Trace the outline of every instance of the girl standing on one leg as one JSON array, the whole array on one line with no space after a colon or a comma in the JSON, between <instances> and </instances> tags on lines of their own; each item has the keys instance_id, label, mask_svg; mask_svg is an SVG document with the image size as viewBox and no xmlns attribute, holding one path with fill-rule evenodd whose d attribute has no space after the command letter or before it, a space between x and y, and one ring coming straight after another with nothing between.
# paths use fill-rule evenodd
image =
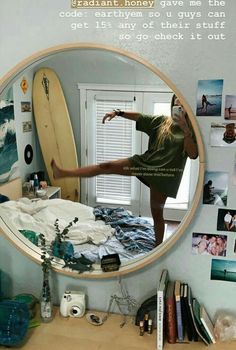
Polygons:
<instances>
[{"instance_id":1,"label":"girl standing on one leg","mask_svg":"<svg viewBox=\"0 0 236 350\"><path fill-rule=\"evenodd\" d=\"M118 116L135 121L137 130L147 133L149 137L149 142L147 151L141 155L135 155L131 157L75 169L67 169L59 168L53 159L51 164L55 178L70 177L93 177L98 175L111 174L116 174L128 176L135 176L146 185L150 188L150 205L153 218L156 241L156 246L162 242L164 233L164 225L163 210L167 197L176 197L181 180L187 157L194 159L198 157L198 151L192 129L189 122L188 117L182 106L183 111L178 118L173 112L173 105L181 106L179 99L173 94L171 105L172 114L170 117L162 116L152 116L134 112L116 110L106 113L102 122L109 121Z\"/></svg>"}]
</instances>

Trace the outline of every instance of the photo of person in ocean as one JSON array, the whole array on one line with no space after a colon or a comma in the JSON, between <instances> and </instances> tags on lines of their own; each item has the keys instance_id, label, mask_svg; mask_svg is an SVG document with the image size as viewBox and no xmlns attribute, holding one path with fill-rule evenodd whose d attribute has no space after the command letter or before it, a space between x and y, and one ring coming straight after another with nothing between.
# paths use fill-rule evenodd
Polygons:
<instances>
[{"instance_id":1,"label":"photo of person in ocean","mask_svg":"<svg viewBox=\"0 0 236 350\"><path fill-rule=\"evenodd\" d=\"M205 174L203 193L203 197L202 200L203 204L222 206L226 206L227 205L228 193L228 180L229 176L228 173L222 172L218 172L206 171Z\"/></svg>"},{"instance_id":2,"label":"photo of person in ocean","mask_svg":"<svg viewBox=\"0 0 236 350\"><path fill-rule=\"evenodd\" d=\"M199 116L221 116L222 98L223 84L223 80L219 79L220 80L199 80L198 82L197 97L197 102L196 115Z\"/></svg>"},{"instance_id":3,"label":"photo of person in ocean","mask_svg":"<svg viewBox=\"0 0 236 350\"><path fill-rule=\"evenodd\" d=\"M156 246L162 243L164 232L164 226L163 210L167 197L176 197L183 173L187 157L195 160L198 156L198 148L190 122L189 118L177 96L173 95L171 103L171 116L157 116L147 115L137 112L116 110L106 113L103 119L103 123L110 121L114 118L119 117L129 119L136 122L136 130L146 133L149 137L149 142L147 151L141 155L136 154L128 158L110 161L103 163L75 169L64 169L59 167L54 159L51 162L54 178L73 177L92 177L107 174L116 174L128 176L135 176L142 182L150 188L150 204L154 225L156 242ZM182 112L177 115L174 112L174 106L182 107Z\"/></svg>"}]
</instances>

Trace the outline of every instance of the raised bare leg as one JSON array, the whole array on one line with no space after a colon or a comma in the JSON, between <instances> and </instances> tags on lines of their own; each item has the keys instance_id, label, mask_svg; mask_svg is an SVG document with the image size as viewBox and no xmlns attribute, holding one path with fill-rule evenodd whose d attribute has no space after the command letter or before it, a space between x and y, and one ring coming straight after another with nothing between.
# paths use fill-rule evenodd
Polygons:
<instances>
[{"instance_id":1,"label":"raised bare leg","mask_svg":"<svg viewBox=\"0 0 236 350\"><path fill-rule=\"evenodd\" d=\"M151 187L150 190L150 202L151 210L154 222L154 228L156 240L156 246L157 246L162 243L164 234L165 226L163 214L164 207L167 197L167 196L157 191Z\"/></svg>"},{"instance_id":2,"label":"raised bare leg","mask_svg":"<svg viewBox=\"0 0 236 350\"><path fill-rule=\"evenodd\" d=\"M115 174L131 176L132 175L132 171L130 169L131 165L128 159L129 158L127 158L119 160L106 162L96 165L92 165L80 168L70 169L64 169L59 167L56 163L54 159L52 159L51 164L52 169L53 171L53 175L55 179L67 177L93 177L98 175L109 174Z\"/></svg>"}]
</instances>

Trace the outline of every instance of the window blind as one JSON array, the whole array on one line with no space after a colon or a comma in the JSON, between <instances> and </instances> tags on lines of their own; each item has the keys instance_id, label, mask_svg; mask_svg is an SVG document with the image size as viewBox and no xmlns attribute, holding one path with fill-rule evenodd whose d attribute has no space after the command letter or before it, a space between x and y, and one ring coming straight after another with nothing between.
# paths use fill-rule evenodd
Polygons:
<instances>
[{"instance_id":1,"label":"window blind","mask_svg":"<svg viewBox=\"0 0 236 350\"><path fill-rule=\"evenodd\" d=\"M97 164L108 161L126 158L132 155L132 144L133 140L132 138L134 123L131 121L121 117L115 117L112 121L108 121L104 124L102 124L102 119L106 113L116 108L123 110L133 110L133 101L115 100L100 99L96 97L95 99L96 123L96 140L95 155ZM128 205L131 204L131 177L118 175L101 175L96 177L96 202L99 202L115 204L124 204Z\"/></svg>"}]
</instances>

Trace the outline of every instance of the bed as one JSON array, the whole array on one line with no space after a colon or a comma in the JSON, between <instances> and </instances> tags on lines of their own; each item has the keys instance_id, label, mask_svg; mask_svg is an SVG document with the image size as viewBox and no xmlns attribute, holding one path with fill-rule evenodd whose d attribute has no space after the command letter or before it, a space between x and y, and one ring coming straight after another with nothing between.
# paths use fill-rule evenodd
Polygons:
<instances>
[{"instance_id":1,"label":"bed","mask_svg":"<svg viewBox=\"0 0 236 350\"><path fill-rule=\"evenodd\" d=\"M55 222L58 218L58 225L61 230L65 227L77 216L78 221L72 225L69 231L67 240L73 244L75 257L84 256L95 263L99 263L101 259L104 255L118 253L120 258L121 262L126 262L132 259L140 257L152 250L155 246L155 239L153 227L149 221L143 218L133 216L130 212L121 207L117 208L98 207L94 208L79 203L61 199L33 200L22 197L21 188L21 179L16 179L4 185L0 186L0 193L8 196L10 200L1 204L1 217L4 223L10 223L20 235L24 235L28 231L32 232L38 235L42 232L48 242L54 240L56 235L55 228Z\"/></svg>"}]
</instances>

